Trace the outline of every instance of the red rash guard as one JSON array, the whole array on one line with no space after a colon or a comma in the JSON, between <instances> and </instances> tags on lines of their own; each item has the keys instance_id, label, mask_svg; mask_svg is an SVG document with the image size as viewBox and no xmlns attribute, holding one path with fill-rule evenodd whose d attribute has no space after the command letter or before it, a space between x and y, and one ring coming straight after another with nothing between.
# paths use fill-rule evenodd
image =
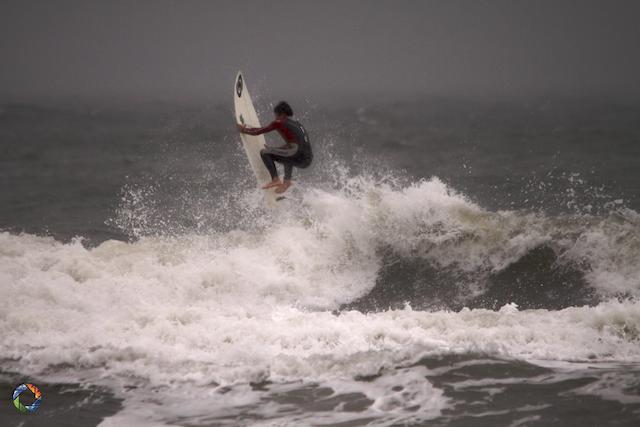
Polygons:
<instances>
[{"instance_id":1,"label":"red rash guard","mask_svg":"<svg viewBox=\"0 0 640 427\"><path fill-rule=\"evenodd\" d=\"M297 136L288 124L288 120L284 121L275 120L266 126L261 128L245 128L243 132L250 135L258 135L277 130L283 139L288 143L299 143Z\"/></svg>"}]
</instances>

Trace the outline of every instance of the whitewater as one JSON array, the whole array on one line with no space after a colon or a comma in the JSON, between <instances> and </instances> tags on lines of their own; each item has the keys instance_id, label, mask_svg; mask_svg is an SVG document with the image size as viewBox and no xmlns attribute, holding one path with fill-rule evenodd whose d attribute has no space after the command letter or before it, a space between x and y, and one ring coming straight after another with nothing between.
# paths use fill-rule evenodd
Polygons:
<instances>
[{"instance_id":1,"label":"whitewater","mask_svg":"<svg viewBox=\"0 0 640 427\"><path fill-rule=\"evenodd\" d=\"M465 376L450 382L454 390L476 386L490 395L504 392L507 383L560 383L576 372L578 378L590 369L614 376L616 385L577 387L571 393L598 395L638 411L640 379L640 265L640 215L627 208L601 216L582 214L548 216L541 213L485 210L436 178L401 186L357 176L335 191L307 188L297 191L299 208L288 212L254 212L259 191L248 191L241 197L252 226L205 234L141 235L129 242L109 240L94 247L84 246L81 237L65 244L50 237L4 232L0 234L0 281L8 299L0 307L0 355L4 369L51 381L101 385L123 400L123 408L100 425L236 425L243 415L255 425L309 425L345 423L383 425L452 419L451 411L465 404L439 382L449 371L476 365L491 366L528 364L553 373L501 379ZM551 248L559 263L580 271L592 303L555 309L523 309L511 301L492 310L481 297L487 290L487 278L498 274L540 247ZM449 275L447 299L397 301L401 305L354 310L348 304L365 299L375 289L390 259L415 259ZM335 400L330 406L303 405L290 396L305 395L310 402ZM547 407L521 407L523 421ZM131 217L125 205L119 213L123 227ZM448 360L446 366L431 366L430 362ZM440 284L423 283L425 290Z\"/></svg>"}]
</instances>

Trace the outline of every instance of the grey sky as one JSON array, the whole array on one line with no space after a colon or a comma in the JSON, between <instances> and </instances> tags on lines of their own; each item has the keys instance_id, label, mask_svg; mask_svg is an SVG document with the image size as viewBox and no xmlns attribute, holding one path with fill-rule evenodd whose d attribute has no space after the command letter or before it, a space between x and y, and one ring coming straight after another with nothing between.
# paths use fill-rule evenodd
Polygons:
<instances>
[{"instance_id":1,"label":"grey sky","mask_svg":"<svg viewBox=\"0 0 640 427\"><path fill-rule=\"evenodd\" d=\"M634 1L302 1L25 1L1 1L0 6L0 93L14 95L117 95L164 97L211 97L229 92L236 70L242 68L254 85L268 86L270 92L322 94L348 92L406 94L413 87L424 93L488 95L564 93L573 94L640 94L640 54L640 2Z\"/></svg>"}]
</instances>

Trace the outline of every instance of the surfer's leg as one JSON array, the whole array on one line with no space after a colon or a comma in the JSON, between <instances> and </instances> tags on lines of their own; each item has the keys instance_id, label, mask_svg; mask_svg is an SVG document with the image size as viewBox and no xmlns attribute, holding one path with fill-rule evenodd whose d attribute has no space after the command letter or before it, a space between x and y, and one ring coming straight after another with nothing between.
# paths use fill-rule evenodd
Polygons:
<instances>
[{"instance_id":1,"label":"surfer's leg","mask_svg":"<svg viewBox=\"0 0 640 427\"><path fill-rule=\"evenodd\" d=\"M275 191L277 193L284 193L291 185L291 180L294 163L293 159L283 159L279 161L284 165L284 178L282 183L278 185Z\"/></svg>"},{"instance_id":2,"label":"surfer's leg","mask_svg":"<svg viewBox=\"0 0 640 427\"><path fill-rule=\"evenodd\" d=\"M264 163L272 178L273 179L277 179L278 175L276 167L273 159L271 155L267 150L268 149L263 149L260 151L260 155Z\"/></svg>"},{"instance_id":3,"label":"surfer's leg","mask_svg":"<svg viewBox=\"0 0 640 427\"><path fill-rule=\"evenodd\" d=\"M261 150L260 153L262 159L272 178L277 178L277 170L274 162L276 161L284 164L286 162L293 159L298 150L297 144L287 144L281 147L267 147Z\"/></svg>"},{"instance_id":4,"label":"surfer's leg","mask_svg":"<svg viewBox=\"0 0 640 427\"><path fill-rule=\"evenodd\" d=\"M279 180L275 163L276 162L283 164L285 169L285 179L290 182L293 167L298 149L297 144L287 144L280 147L268 147L261 150L260 155L272 178L271 182L262 187L264 189L270 188L276 186L280 186L281 184Z\"/></svg>"},{"instance_id":5,"label":"surfer's leg","mask_svg":"<svg viewBox=\"0 0 640 427\"><path fill-rule=\"evenodd\" d=\"M300 168L306 168L311 164L311 159L303 155L297 154L293 156L286 158L280 158L276 157L275 160L283 164L284 166L284 178L282 184L278 185L275 193L284 193L292 184L291 179L294 166Z\"/></svg>"},{"instance_id":6,"label":"surfer's leg","mask_svg":"<svg viewBox=\"0 0 640 427\"><path fill-rule=\"evenodd\" d=\"M289 181L291 180L293 168L293 163L290 161L286 161L281 163L285 164L284 165L284 180Z\"/></svg>"},{"instance_id":7,"label":"surfer's leg","mask_svg":"<svg viewBox=\"0 0 640 427\"><path fill-rule=\"evenodd\" d=\"M272 155L268 153L267 149L263 149L259 152L265 166L271 175L272 181L263 186L262 185L262 189L267 189L279 185L280 181L278 177L277 169Z\"/></svg>"}]
</instances>

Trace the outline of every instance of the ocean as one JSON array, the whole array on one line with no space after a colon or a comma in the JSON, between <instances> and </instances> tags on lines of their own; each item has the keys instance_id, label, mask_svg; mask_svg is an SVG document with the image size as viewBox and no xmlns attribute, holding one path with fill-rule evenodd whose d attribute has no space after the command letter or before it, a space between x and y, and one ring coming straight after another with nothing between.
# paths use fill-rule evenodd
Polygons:
<instances>
[{"instance_id":1,"label":"ocean","mask_svg":"<svg viewBox=\"0 0 640 427\"><path fill-rule=\"evenodd\" d=\"M263 204L236 133L230 102L195 103L70 101L8 102L0 105L0 394L6 398L0 413L2 426L638 426L640 421L640 102L601 98L468 99L435 97L379 101L353 99L332 105L296 98L291 103L311 137L315 158L309 170L294 170L294 184L280 210L269 210ZM44 396L38 412L23 416L12 407L11 392L20 383L34 383ZM257 97L263 123L270 118L268 100Z\"/></svg>"}]
</instances>

